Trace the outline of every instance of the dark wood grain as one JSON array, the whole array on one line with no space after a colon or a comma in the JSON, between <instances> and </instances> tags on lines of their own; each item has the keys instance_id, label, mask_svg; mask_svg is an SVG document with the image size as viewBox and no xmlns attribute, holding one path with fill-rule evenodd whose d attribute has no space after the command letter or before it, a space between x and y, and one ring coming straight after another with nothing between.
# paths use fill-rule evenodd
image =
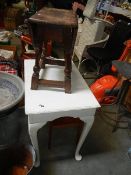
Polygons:
<instances>
[{"instance_id":1,"label":"dark wood grain","mask_svg":"<svg viewBox=\"0 0 131 175\"><path fill-rule=\"evenodd\" d=\"M34 48L36 52L34 71L33 75L32 76L32 82L31 89L35 90L38 88L38 84L40 83L46 86L46 85L49 86L62 87L65 89L65 93L71 93L71 75L72 65L71 67L72 62L71 60L75 41L78 27L76 14L71 10L58 9L54 8L48 8L44 7L35 14L28 19L28 23L30 27L32 38ZM39 73L41 68L45 68L46 64L56 65L60 66L64 66L64 80L62 83L59 81L47 80L49 81L41 80L39 82ZM47 56L47 50L46 46L49 41L53 41L61 43L64 49L64 60L62 61L54 58L54 59L45 56ZM41 65L39 65L41 59L42 60L43 60Z\"/></svg>"}]
</instances>

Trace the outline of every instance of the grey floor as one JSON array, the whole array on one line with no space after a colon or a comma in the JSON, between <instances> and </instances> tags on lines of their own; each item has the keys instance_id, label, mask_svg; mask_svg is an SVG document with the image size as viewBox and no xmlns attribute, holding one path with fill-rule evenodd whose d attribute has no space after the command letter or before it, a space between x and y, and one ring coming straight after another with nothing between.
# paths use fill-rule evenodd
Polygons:
<instances>
[{"instance_id":1,"label":"grey floor","mask_svg":"<svg viewBox=\"0 0 131 175\"><path fill-rule=\"evenodd\" d=\"M33 168L30 174L33 175L94 175L131 175L131 160L128 156L127 152L129 147L131 147L131 138L130 133L128 129L119 129L115 132L112 132L112 127L104 121L99 112L96 113L96 114L94 123L85 141L81 150L81 154L83 155L83 159L80 161L76 161L74 158L74 154L76 146L76 128L64 128L62 129L58 128L53 130L52 147L49 151L48 146L48 124L46 125L39 131L38 136L39 146L40 150L41 164L38 168ZM3 145L11 144L24 143L29 144L30 140L28 132L28 117L25 115L24 108L19 108L7 117L0 120L0 149L2 149Z\"/></svg>"},{"instance_id":2,"label":"grey floor","mask_svg":"<svg viewBox=\"0 0 131 175\"><path fill-rule=\"evenodd\" d=\"M114 133L112 133L112 128L107 125L103 121L100 117L100 115L96 115L95 121L92 128L89 133L83 146L81 152L83 156L82 161L78 162L74 159L75 143L75 130L71 129L65 129L65 131L58 129L54 132L53 136L53 140L52 149L49 151L47 148L47 142L43 141L43 137L48 139L48 129L46 133L46 128L43 128L43 132L42 129L39 134L40 147L41 159L41 166L37 169L33 169L33 175L39 174L56 175L60 174L63 175L67 174L69 175L76 174L87 175L85 174L94 175L102 175L100 174L107 175L126 175L131 174L131 162L127 155L127 151L131 143L127 130L118 130ZM43 136L44 132L46 134Z\"/></svg>"},{"instance_id":3,"label":"grey floor","mask_svg":"<svg viewBox=\"0 0 131 175\"><path fill-rule=\"evenodd\" d=\"M131 175L131 161L127 153L128 148L131 146L131 138L127 129L119 129L115 132L112 132L112 127L105 123L101 116L99 112L97 112L95 117L95 121L89 133L81 150L81 154L83 155L83 159L80 161L76 161L74 158L74 154L76 146L76 128L64 128L62 129L58 128L53 130L52 147L49 151L48 146L48 124L46 125L39 131L38 136L40 152L41 160L41 165L37 168L33 168L30 174L33 175L74 175L72 174L79 175L87 175L85 174L92 175ZM28 117L24 114L24 107L15 111L6 118L0 119L0 147L2 150L2 145L11 144L23 143L30 144L30 139L28 133L28 126L27 121Z\"/></svg>"}]
</instances>

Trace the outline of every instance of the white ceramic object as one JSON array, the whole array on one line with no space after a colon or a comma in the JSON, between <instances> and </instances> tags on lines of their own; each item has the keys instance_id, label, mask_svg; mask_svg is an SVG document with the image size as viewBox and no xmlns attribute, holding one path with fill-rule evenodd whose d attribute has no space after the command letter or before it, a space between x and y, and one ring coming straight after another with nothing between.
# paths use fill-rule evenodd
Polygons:
<instances>
[{"instance_id":1,"label":"white ceramic object","mask_svg":"<svg viewBox=\"0 0 131 175\"><path fill-rule=\"evenodd\" d=\"M12 108L19 103L19 102L22 98L24 93L24 85L23 80L18 77L19 76L13 75L5 72L1 72L0 70L0 113L8 110Z\"/></svg>"}]
</instances>

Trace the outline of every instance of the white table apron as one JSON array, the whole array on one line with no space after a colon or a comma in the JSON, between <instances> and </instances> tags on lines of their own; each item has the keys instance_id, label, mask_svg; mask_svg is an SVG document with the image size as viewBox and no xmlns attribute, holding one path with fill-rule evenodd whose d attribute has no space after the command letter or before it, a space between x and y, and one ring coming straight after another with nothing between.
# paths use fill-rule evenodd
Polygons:
<instances>
[{"instance_id":1,"label":"white table apron","mask_svg":"<svg viewBox=\"0 0 131 175\"><path fill-rule=\"evenodd\" d=\"M31 77L33 72L34 60L25 60L25 112L28 116L28 125L29 133L31 140L31 141L36 152L36 161L35 165L36 167L40 165L40 159L38 142L37 138L37 134L38 130L42 127L49 121L51 121L58 118L68 116L76 118L80 118L85 123L84 126L83 130L76 148L75 155L75 159L81 161L82 157L79 152L80 152L81 147L84 142L87 135L93 123L96 109L100 106L96 99L89 88L77 69L73 63L72 64L72 93L70 94L66 94L63 89L56 89L47 87L39 86L38 90L32 90L30 89L31 85ZM55 66L47 65L48 68L41 72L40 76L45 78L50 77L55 79L53 80L62 80L64 75L63 72L63 67L58 66L60 67Z\"/></svg>"}]
</instances>

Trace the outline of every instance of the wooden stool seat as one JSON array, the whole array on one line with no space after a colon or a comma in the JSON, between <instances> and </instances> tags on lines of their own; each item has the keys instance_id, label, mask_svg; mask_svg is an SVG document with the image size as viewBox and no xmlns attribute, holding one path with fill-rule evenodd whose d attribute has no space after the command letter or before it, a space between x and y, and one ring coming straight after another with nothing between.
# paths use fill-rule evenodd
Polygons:
<instances>
[{"instance_id":1,"label":"wooden stool seat","mask_svg":"<svg viewBox=\"0 0 131 175\"><path fill-rule=\"evenodd\" d=\"M32 77L31 89L35 90L37 89L39 84L41 84L45 86L50 87L64 88L66 93L71 93L71 68L72 70L71 61L72 55L78 27L76 14L71 10L58 9L52 8L46 8L44 7L35 14L28 19L28 23L30 26L32 36L33 46L35 50L36 54L34 70ZM64 81L52 80L39 79L39 73L41 68L44 69L46 64L64 66ZM59 60L51 57L46 57L47 47L46 49L47 44L50 40L53 41L61 43L64 48L64 58L63 60Z\"/></svg>"},{"instance_id":2,"label":"wooden stool seat","mask_svg":"<svg viewBox=\"0 0 131 175\"><path fill-rule=\"evenodd\" d=\"M64 26L75 27L77 26L77 18L74 16L76 16L73 12L72 10L57 9L55 8L47 8L45 7L43 8L37 13L31 17L30 16L30 20L34 21L35 22L48 25L48 24L51 25L56 25L60 26L60 25Z\"/></svg>"}]
</instances>

